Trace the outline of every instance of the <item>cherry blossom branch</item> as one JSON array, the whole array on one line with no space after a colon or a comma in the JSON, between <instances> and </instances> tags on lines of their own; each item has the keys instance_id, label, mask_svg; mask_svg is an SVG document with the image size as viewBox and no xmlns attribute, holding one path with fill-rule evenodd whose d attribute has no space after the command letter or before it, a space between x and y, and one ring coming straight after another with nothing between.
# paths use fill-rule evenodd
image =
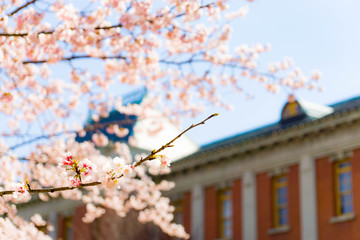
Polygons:
<instances>
[{"instance_id":1,"label":"cherry blossom branch","mask_svg":"<svg viewBox=\"0 0 360 240\"><path fill-rule=\"evenodd\" d=\"M3 32L5 33L0 33L0 36L7 37L25 37L29 35L29 32L21 33L9 33ZM108 30L116 28L120 28L124 26L120 22L119 24L108 26L98 26L93 29L95 30ZM33 0L29 2L20 7L7 16L11 16L31 4L36 2L38 0ZM48 34L52 34L56 31L55 30L51 30L49 31L42 31L37 33L37 35L41 34L50 35ZM197 10L198 11L201 9L211 7L209 6L214 6L214 3L210 3L205 5L200 6ZM173 18L178 18L183 16L187 14L183 12L183 13L178 14ZM157 16L154 18L159 18L164 16L166 14L162 14ZM153 19L149 19L147 20L149 23L153 23L154 21ZM74 28L70 28L71 30L75 30ZM2 18L1 17L0 21L4 19Z\"/></svg>"},{"instance_id":2,"label":"cherry blossom branch","mask_svg":"<svg viewBox=\"0 0 360 240\"><path fill-rule=\"evenodd\" d=\"M30 1L24 4L13 11L6 16L12 16L23 9L36 2L38 0L34 0ZM3 19L2 17L1 21Z\"/></svg>"},{"instance_id":3,"label":"cherry blossom branch","mask_svg":"<svg viewBox=\"0 0 360 240\"><path fill-rule=\"evenodd\" d=\"M34 0L30 1L24 4L11 12L12 13L7 14L8 17L10 17L17 13L23 9L36 2L38 0ZM0 21L4 20L4 17L2 17L1 19L0 17Z\"/></svg>"},{"instance_id":4,"label":"cherry blossom branch","mask_svg":"<svg viewBox=\"0 0 360 240\"><path fill-rule=\"evenodd\" d=\"M127 60L127 58L121 55L115 56L99 56L81 55L77 55L75 56L66 57L59 60L62 61L68 61L80 59L103 59L101 60L110 59L120 59ZM194 63L207 63L211 62L209 60L199 59L194 59L193 56L188 59L181 61L171 61L163 59L160 59L159 62L168 65L182 65ZM250 68L232 63L225 63L221 65L232 68L239 68L243 70L247 70L251 72L252 73L256 73L272 78L278 78L273 74L258 71ZM50 59L42 60L34 60L24 61L23 64L41 64L50 61Z\"/></svg>"},{"instance_id":5,"label":"cherry blossom branch","mask_svg":"<svg viewBox=\"0 0 360 240\"><path fill-rule=\"evenodd\" d=\"M102 184L102 182L98 181L94 181L96 182L84 183L83 183L76 187L63 187L45 188L37 189L29 188L28 184L28 190L26 190L30 193L52 193L61 191L72 190L78 188L82 188L86 187L95 186ZM11 190L7 190L5 191L1 191L0 193L0 197L6 195L10 195L17 191Z\"/></svg>"},{"instance_id":6,"label":"cherry blossom branch","mask_svg":"<svg viewBox=\"0 0 360 240\"><path fill-rule=\"evenodd\" d=\"M72 56L66 57L60 59L59 61L68 61L82 59L103 59L101 60L110 59L120 59L127 60L127 58L121 55L111 56L99 56L81 55L76 55ZM181 61L175 61L159 60L160 64L161 63L172 65L178 65L189 64L195 62L208 62L208 61L201 59L194 59L191 57L190 59ZM52 59L43 59L41 60L31 60L23 61L23 64L40 64L49 62Z\"/></svg>"},{"instance_id":7,"label":"cherry blossom branch","mask_svg":"<svg viewBox=\"0 0 360 240\"><path fill-rule=\"evenodd\" d=\"M35 142L42 139L47 139L51 137L55 137L60 136L66 133L73 133L76 131L63 131L65 132L61 132L52 134L38 136L28 140L22 142L14 145L8 148L11 150L13 150L22 146L28 144Z\"/></svg>"},{"instance_id":8,"label":"cherry blossom branch","mask_svg":"<svg viewBox=\"0 0 360 240\"><path fill-rule=\"evenodd\" d=\"M103 59L101 60L110 59L120 59L127 60L127 58L121 55L109 56L99 56L81 55L76 55L72 56L66 57L60 59L60 61L68 61L82 59ZM189 58L189 59L181 61L177 61L159 60L160 64L161 63L172 65L178 65L189 64L195 62L209 62L209 61L201 59L193 59L193 57ZM40 60L31 60L23 61L23 64L40 64L45 63L50 61L52 59L44 59Z\"/></svg>"},{"instance_id":9,"label":"cherry blossom branch","mask_svg":"<svg viewBox=\"0 0 360 240\"><path fill-rule=\"evenodd\" d=\"M52 134L43 135L34 137L34 138L21 142L10 147L8 149L13 150L20 147L37 141L43 139L47 139L53 137L57 137L62 135L65 134L77 133L77 131L73 130L68 130L70 131L65 131ZM136 120L130 119L125 119L127 120L112 121L101 123L86 124L84 128L84 131L94 131L98 129L112 125L116 125L129 124L133 123Z\"/></svg>"},{"instance_id":10,"label":"cherry blossom branch","mask_svg":"<svg viewBox=\"0 0 360 240\"><path fill-rule=\"evenodd\" d=\"M94 59L122 59L126 60L126 57L120 55L116 56L99 56L81 55L74 55L76 56L64 57L66 58L61 58L60 61L67 61L79 59L85 59L89 58ZM43 60L35 60L23 61L23 64L40 64L45 63L51 60L49 59L45 59Z\"/></svg>"},{"instance_id":11,"label":"cherry blossom branch","mask_svg":"<svg viewBox=\"0 0 360 240\"><path fill-rule=\"evenodd\" d=\"M215 116L220 115L217 113L211 115L202 121L196 124L193 124L170 141L158 149L157 150L153 150L148 156L138 161L134 166L135 167L136 167L148 160L152 160L157 158L156 154L157 154L165 149L174 146L171 144L175 141L188 131L200 125L206 124L205 123L205 122Z\"/></svg>"},{"instance_id":12,"label":"cherry blossom branch","mask_svg":"<svg viewBox=\"0 0 360 240\"><path fill-rule=\"evenodd\" d=\"M5 37L25 37L29 35L29 33L27 32L23 33L0 33L0 36ZM108 30L116 28L120 28L124 26L120 23L119 24L108 26L99 26L94 28L94 30ZM51 30L49 31L41 31L36 34L38 35L42 34L47 35L54 34L55 30ZM70 30L77 30L74 28L70 28Z\"/></svg>"},{"instance_id":13,"label":"cherry blossom branch","mask_svg":"<svg viewBox=\"0 0 360 240\"><path fill-rule=\"evenodd\" d=\"M124 119L126 120L112 121L107 122L99 123L86 124L84 128L85 131L95 131L97 129L109 126L110 125L115 125L130 124L135 122L137 120L133 119Z\"/></svg>"},{"instance_id":14,"label":"cherry blossom branch","mask_svg":"<svg viewBox=\"0 0 360 240\"><path fill-rule=\"evenodd\" d=\"M132 165L133 168L137 167L144 163L146 161L154 160L159 158L160 157L156 155L165 149L171 147L173 147L173 143L183 135L190 130L200 125L206 124L205 123L205 122L214 117L218 115L218 113L216 113L211 115L202 121L196 124L193 124L178 135L167 143L159 148L152 151L147 157L143 158L136 163ZM58 187L46 188L39 188L35 189L31 188L30 184L26 181L26 186L25 184L26 191L24 188L22 191L30 193L50 193L62 191L71 190L78 188L83 188L92 186L96 186L102 184L102 182L101 181L97 181L86 183L81 183L77 186ZM0 191L0 197L6 195L10 195L15 193L19 191L13 190L6 190L4 191ZM112 180L118 179L124 176L124 174L119 175L121 176L113 177ZM80 174L80 170L76 167L77 174L81 175Z\"/></svg>"},{"instance_id":15,"label":"cherry blossom branch","mask_svg":"<svg viewBox=\"0 0 360 240\"><path fill-rule=\"evenodd\" d=\"M127 60L127 58L122 55L108 56L100 56L80 55L76 55L72 56L66 57L60 59L59 61L68 61L82 59L103 59L101 60L110 59L120 59ZM185 60L179 61L173 61L162 59L159 60L159 62L164 64L171 65L181 65L195 63L205 63L210 62L209 60L201 59L194 59L192 55L190 58ZM23 61L23 64L41 64L49 62L52 59L43 59L41 60L31 60ZM235 64L221 64L224 66L235 67L239 67ZM245 68L248 69L250 68Z\"/></svg>"}]
</instances>

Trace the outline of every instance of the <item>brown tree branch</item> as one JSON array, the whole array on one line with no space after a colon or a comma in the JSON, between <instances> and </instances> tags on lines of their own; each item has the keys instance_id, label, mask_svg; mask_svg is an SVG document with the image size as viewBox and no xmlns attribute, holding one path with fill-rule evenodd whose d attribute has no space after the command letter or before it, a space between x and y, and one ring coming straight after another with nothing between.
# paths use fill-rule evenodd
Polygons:
<instances>
[{"instance_id":1,"label":"brown tree branch","mask_svg":"<svg viewBox=\"0 0 360 240\"><path fill-rule=\"evenodd\" d=\"M155 155L167 148L172 147L172 143L175 141L188 131L200 125L206 124L205 123L206 121L218 115L218 113L216 113L211 115L202 121L196 124L193 124L170 141L158 149L157 150L153 150L149 155L135 164L134 167L136 167L148 160L152 160L153 159L157 157Z\"/></svg>"},{"instance_id":2,"label":"brown tree branch","mask_svg":"<svg viewBox=\"0 0 360 240\"><path fill-rule=\"evenodd\" d=\"M8 148L11 150L13 150L20 147L37 141L43 139L47 139L53 137L57 137L62 135L64 134L75 133L78 131L72 130L68 130L70 131L65 131L52 134L37 136L25 141L21 142L10 147ZM100 128L101 128L116 124L116 125L129 124L134 122L136 120L128 119L124 119L126 120L112 121L101 123L86 124L84 128L85 131L94 131Z\"/></svg>"},{"instance_id":3,"label":"brown tree branch","mask_svg":"<svg viewBox=\"0 0 360 240\"><path fill-rule=\"evenodd\" d=\"M127 58L121 55L115 56L101 56L95 57L87 55L75 55L77 56L72 56L63 58L59 61L68 61L80 59L103 59L101 60L110 59L120 59L127 60ZM194 59L193 57L189 57L191 58L181 61L173 61L162 59L159 60L160 63L168 65L183 65L195 63L205 63L210 62L210 61L202 59ZM273 74L262 72L234 63L225 63L221 66L233 68L238 68L244 70L248 70L252 73L257 73L274 79L278 78ZM50 59L45 59L43 60L34 60L24 61L23 64L41 64L50 61Z\"/></svg>"},{"instance_id":4,"label":"brown tree branch","mask_svg":"<svg viewBox=\"0 0 360 240\"><path fill-rule=\"evenodd\" d=\"M33 0L31 1L30 1L21 6L13 11L9 14L8 15L8 16L12 16L23 9L36 2L38 0Z\"/></svg>"},{"instance_id":5,"label":"brown tree branch","mask_svg":"<svg viewBox=\"0 0 360 240\"><path fill-rule=\"evenodd\" d=\"M5 33L0 33L0 36L7 37L25 37L29 34L28 32L22 33L9 33L3 32ZM94 28L94 30L107 30L115 28L120 28L124 26L120 23L119 24L108 26L99 26ZM38 0L33 0L25 4L18 9L17 8L14 12L10 13L12 15L31 4L37 1ZM49 31L42 31L37 33L38 35L41 34L46 34L46 35L54 33L55 30L51 30ZM200 6L198 10L205 8L207 8L214 5L213 3L211 3L204 5ZM177 14L174 18L178 18L183 16L187 14L183 13L179 13L181 14ZM153 19L149 19L147 20L149 23L153 23L154 21ZM162 17L166 14L162 14L155 17L156 18ZM76 30L73 28L71 28L71 30ZM2 20L1 18L0 21Z\"/></svg>"},{"instance_id":6,"label":"brown tree branch","mask_svg":"<svg viewBox=\"0 0 360 240\"><path fill-rule=\"evenodd\" d=\"M50 188L32 189L34 188L28 189L29 194L30 193L50 193L62 191L71 190L78 188L81 188L93 186L99 185L102 183L99 181L94 181L96 182L84 183L81 184L77 187L58 187ZM8 190L6 191L1 191L0 193L0 197L5 195L9 195L14 193L16 191L12 190Z\"/></svg>"},{"instance_id":7,"label":"brown tree branch","mask_svg":"<svg viewBox=\"0 0 360 240\"><path fill-rule=\"evenodd\" d=\"M26 37L29 33L27 32L25 33L0 33L0 36L7 37ZM123 26L120 22L119 24L108 26L99 26L94 28L94 30L109 30L115 28L121 28ZM38 35L42 34L46 35L49 35L54 33L54 30L49 30L51 31L41 31L36 34ZM75 30L77 29L71 28L69 29L71 30Z\"/></svg>"},{"instance_id":8,"label":"brown tree branch","mask_svg":"<svg viewBox=\"0 0 360 240\"><path fill-rule=\"evenodd\" d=\"M23 9L36 2L38 0L33 0L31 1L30 1L24 4L13 11L10 13L6 15L10 17L11 16L12 16ZM1 22L4 18L3 16L0 20Z\"/></svg>"},{"instance_id":9,"label":"brown tree branch","mask_svg":"<svg viewBox=\"0 0 360 240\"><path fill-rule=\"evenodd\" d=\"M82 59L103 59L101 60L110 59L121 59L126 60L128 59L124 56L120 55L108 56L96 56L96 57L88 55L75 55L73 56L65 57L59 60L60 61L68 61ZM208 62L207 60L199 59L193 59L193 57L190 57L192 58L186 60L180 61L159 60L160 63L172 65L181 65L188 64L196 62ZM43 59L41 60L29 60L23 61L23 64L40 64L49 62L52 59Z\"/></svg>"},{"instance_id":10,"label":"brown tree branch","mask_svg":"<svg viewBox=\"0 0 360 240\"><path fill-rule=\"evenodd\" d=\"M156 155L165 149L173 146L172 144L179 138L191 129L203 124L210 119L218 115L217 113L211 115L202 121L196 124L193 124L174 138L164 145L159 148L154 150L146 157L140 160L132 166L134 167L134 168L139 166L145 162L146 161L156 159L157 157ZM71 190L78 188L82 188L86 187L95 186L102 184L100 181L95 181L93 182L86 183L82 183L77 187L63 187L43 188L35 189L31 188L29 184L27 183L26 183L28 187L28 192L31 193L50 193L62 191ZM10 195L17 191L13 190L6 190L4 191L0 191L0 197L6 195ZM122 177L123 177L123 174L119 176L114 178L114 179L118 179Z\"/></svg>"},{"instance_id":11,"label":"brown tree branch","mask_svg":"<svg viewBox=\"0 0 360 240\"><path fill-rule=\"evenodd\" d=\"M86 55L74 55L76 56L65 57L59 60L62 61L68 61L80 59L86 59L90 58L95 59L122 59L126 60L126 57L120 55L116 56L101 56L97 57ZM42 60L33 60L23 61L23 64L40 64L45 63L50 61L52 59L46 59Z\"/></svg>"}]
</instances>

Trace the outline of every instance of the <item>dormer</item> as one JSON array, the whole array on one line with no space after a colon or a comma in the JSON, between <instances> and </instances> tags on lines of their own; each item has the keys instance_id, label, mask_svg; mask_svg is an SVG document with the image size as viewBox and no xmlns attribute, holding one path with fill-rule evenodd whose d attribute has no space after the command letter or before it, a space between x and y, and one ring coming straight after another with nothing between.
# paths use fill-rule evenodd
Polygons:
<instances>
[{"instance_id":1,"label":"dormer","mask_svg":"<svg viewBox=\"0 0 360 240\"><path fill-rule=\"evenodd\" d=\"M290 94L287 102L283 108L281 114L281 124L286 124L295 122L303 120L307 118L313 119L317 119L325 116L332 113L333 112L333 108L326 106L316 104L301 100L301 101L296 99L294 95Z\"/></svg>"}]
</instances>

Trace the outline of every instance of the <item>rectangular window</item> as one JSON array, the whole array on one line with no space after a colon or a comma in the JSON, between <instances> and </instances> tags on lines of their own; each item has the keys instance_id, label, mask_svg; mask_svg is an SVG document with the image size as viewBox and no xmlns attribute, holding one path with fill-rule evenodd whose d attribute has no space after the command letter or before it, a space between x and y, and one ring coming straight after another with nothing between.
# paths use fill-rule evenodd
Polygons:
<instances>
[{"instance_id":1,"label":"rectangular window","mask_svg":"<svg viewBox=\"0 0 360 240\"><path fill-rule=\"evenodd\" d=\"M179 224L183 225L184 223L183 205L183 200L181 198L171 202L174 207L174 213L173 211L174 218L173 222L177 224ZM177 240L181 240L181 238L178 238L176 237L171 239Z\"/></svg>"},{"instance_id":2,"label":"rectangular window","mask_svg":"<svg viewBox=\"0 0 360 240\"><path fill-rule=\"evenodd\" d=\"M73 216L71 215L69 216L65 216L63 219L63 231L62 235L64 240L73 240Z\"/></svg>"},{"instance_id":3,"label":"rectangular window","mask_svg":"<svg viewBox=\"0 0 360 240\"><path fill-rule=\"evenodd\" d=\"M287 176L285 175L281 175L273 178L273 220L274 228L278 228L283 227L288 225L288 187Z\"/></svg>"},{"instance_id":4,"label":"rectangular window","mask_svg":"<svg viewBox=\"0 0 360 240\"><path fill-rule=\"evenodd\" d=\"M335 171L335 190L336 212L336 216L348 214L353 212L353 204L352 187L351 164L350 159L348 158L340 161L336 161L334 165Z\"/></svg>"},{"instance_id":5,"label":"rectangular window","mask_svg":"<svg viewBox=\"0 0 360 240\"><path fill-rule=\"evenodd\" d=\"M218 196L219 202L218 200L219 206L219 230L220 236L218 236L222 239L227 239L232 237L232 207L231 190L227 188L219 191Z\"/></svg>"},{"instance_id":6,"label":"rectangular window","mask_svg":"<svg viewBox=\"0 0 360 240\"><path fill-rule=\"evenodd\" d=\"M175 209L174 210L174 222L178 224L183 224L183 203L182 199L178 199L178 200L172 202L172 206L173 205Z\"/></svg>"}]
</instances>

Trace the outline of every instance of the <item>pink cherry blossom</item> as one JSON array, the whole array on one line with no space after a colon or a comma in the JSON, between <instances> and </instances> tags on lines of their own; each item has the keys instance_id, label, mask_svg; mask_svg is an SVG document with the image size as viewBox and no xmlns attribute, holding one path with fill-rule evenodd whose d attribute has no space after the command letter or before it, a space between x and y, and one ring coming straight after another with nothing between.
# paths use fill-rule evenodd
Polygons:
<instances>
[{"instance_id":1,"label":"pink cherry blossom","mask_svg":"<svg viewBox=\"0 0 360 240\"><path fill-rule=\"evenodd\" d=\"M15 189L13 195L12 193L13 198L21 200L27 198L29 195L29 193L26 185L21 183L17 183L19 184L16 184Z\"/></svg>"},{"instance_id":2,"label":"pink cherry blossom","mask_svg":"<svg viewBox=\"0 0 360 240\"><path fill-rule=\"evenodd\" d=\"M135 146L141 141L129 135L131 128L116 122L104 126L100 120L109 117L111 111L116 110L125 115L135 115L137 119L153 121L150 127L146 128L135 125L134 130L153 135L163 130L163 123L158 119L170 119L173 124L180 125L182 118L198 116L212 106L230 108L230 104L221 97L225 89L244 94L249 98L253 97L242 84L247 80L256 83L268 91L275 93L284 89L319 89L318 81L322 75L316 70L308 74L296 66L290 58L264 62L263 55L271 50L268 43L241 43L232 49L230 42L232 30L229 19L242 18L250 12L251 4L235 9L231 8L226 0L215 0L208 4L201 1L179 0L167 0L165 4L149 0L141 1L107 0L98 1L89 8L82 9L80 4L66 0L49 1L49 7L36 1L4 0L0 7L0 63L1 67L0 86L0 114L4 126L0 135L0 179L6 189L15 190L11 197L0 198L0 211L10 213L8 218L0 218L0 239L11 239L48 239L33 224L20 218L12 207L16 203L29 201L30 197L27 185L18 182L28 178L32 187L43 188L70 186L74 188L89 182L99 182L98 186L81 191L77 189L38 195L44 201L59 197L86 202L88 214L84 217L84 221L91 221L102 215L102 208L111 208L122 217L135 207L140 211L139 218L143 221L152 221L169 235L185 238L189 237L182 226L172 224L172 209L167 198L161 196L161 192L169 189L174 185L164 182L155 184L150 175L164 174L170 172L170 160L165 156L159 156L159 161L148 161L139 167L134 167L143 155L132 156L128 144ZM140 86L147 87L141 101L126 101L126 89ZM128 138L128 143L111 143L104 131L120 138ZM114 159L100 152L106 147L119 157ZM75 142L76 134L81 138L91 133L91 141ZM86 122L102 125L92 129Z\"/></svg>"},{"instance_id":3,"label":"pink cherry blossom","mask_svg":"<svg viewBox=\"0 0 360 240\"><path fill-rule=\"evenodd\" d=\"M103 147L107 145L108 143L108 139L104 134L100 133L96 133L92 135L92 141L98 146Z\"/></svg>"},{"instance_id":4,"label":"pink cherry blossom","mask_svg":"<svg viewBox=\"0 0 360 240\"><path fill-rule=\"evenodd\" d=\"M46 225L46 221L40 216L42 215L36 214L35 214L30 218L33 223L37 226L44 226Z\"/></svg>"},{"instance_id":5,"label":"pink cherry blossom","mask_svg":"<svg viewBox=\"0 0 360 240\"><path fill-rule=\"evenodd\" d=\"M170 167L170 161L167 156L163 155L163 157L162 155L160 159L161 165L161 167L164 168Z\"/></svg>"},{"instance_id":6,"label":"pink cherry blossom","mask_svg":"<svg viewBox=\"0 0 360 240\"><path fill-rule=\"evenodd\" d=\"M64 166L73 166L75 162L75 161L71 153L69 152L68 151L65 155L65 157L60 160L60 164Z\"/></svg>"},{"instance_id":7,"label":"pink cherry blossom","mask_svg":"<svg viewBox=\"0 0 360 240\"><path fill-rule=\"evenodd\" d=\"M70 182L70 186L72 187L76 187L80 186L81 182L79 178L73 177L69 177L68 180Z\"/></svg>"},{"instance_id":8,"label":"pink cherry blossom","mask_svg":"<svg viewBox=\"0 0 360 240\"><path fill-rule=\"evenodd\" d=\"M90 160L86 158L87 159L84 159L79 162L79 166L80 170L85 176L88 175L93 172L96 171L97 166L90 161Z\"/></svg>"},{"instance_id":9,"label":"pink cherry blossom","mask_svg":"<svg viewBox=\"0 0 360 240\"><path fill-rule=\"evenodd\" d=\"M125 177L129 176L132 172L134 168L132 165L125 165L122 169L122 173Z\"/></svg>"}]
</instances>

